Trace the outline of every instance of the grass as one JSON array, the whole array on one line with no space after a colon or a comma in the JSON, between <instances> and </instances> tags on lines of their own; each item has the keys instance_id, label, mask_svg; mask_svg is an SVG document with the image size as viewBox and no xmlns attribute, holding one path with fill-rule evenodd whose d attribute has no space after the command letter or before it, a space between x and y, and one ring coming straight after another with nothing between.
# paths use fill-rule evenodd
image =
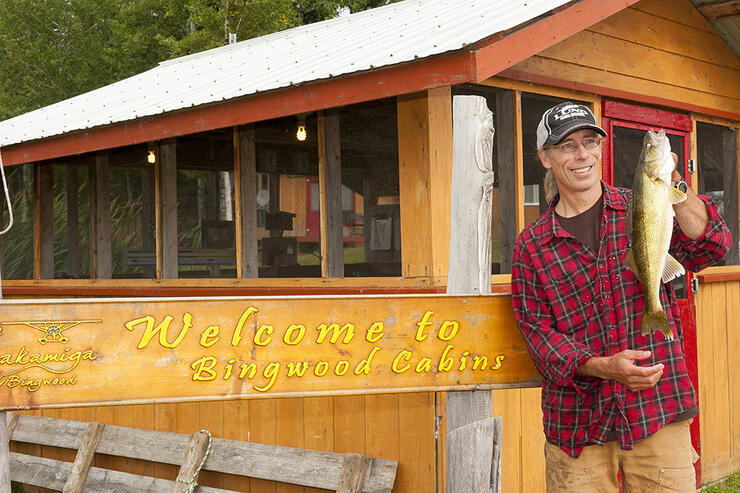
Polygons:
<instances>
[{"instance_id":1,"label":"grass","mask_svg":"<svg viewBox=\"0 0 740 493\"><path fill-rule=\"evenodd\" d=\"M740 471L731 475L726 479L718 483L713 484L702 489L700 493L740 493Z\"/></svg>"}]
</instances>

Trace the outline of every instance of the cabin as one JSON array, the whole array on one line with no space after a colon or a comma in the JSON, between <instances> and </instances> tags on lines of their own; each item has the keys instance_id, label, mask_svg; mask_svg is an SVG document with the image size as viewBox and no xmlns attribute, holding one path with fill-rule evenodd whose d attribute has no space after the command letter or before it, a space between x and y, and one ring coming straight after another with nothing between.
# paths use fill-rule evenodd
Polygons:
<instances>
[{"instance_id":1,"label":"cabin","mask_svg":"<svg viewBox=\"0 0 740 493\"><path fill-rule=\"evenodd\" d=\"M475 0L409 0L240 42L169 61L139 75L0 123L0 152L14 214L14 225L0 240L3 299L250 296L445 293L449 262L453 97L460 95L482 95L493 115L492 291L510 294L511 253L517 233L547 207L535 147L537 122L545 109L565 99L589 105L608 134L603 150L602 172L605 182L629 187L644 130L664 127L679 158L679 170L693 189L716 200L733 236L734 246L722 264L677 279L687 355L701 414L692 424L692 438L701 458L697 465L697 485L710 483L740 469L740 372L731 348L740 346L740 283L738 174L740 141L740 15L737 2L696 0L533 0L528 2ZM207 428L215 437L395 459L399 464L394 492L442 492L445 488L445 394L421 389L416 392L250 399L34 410L31 414L185 433ZM538 386L493 389L493 416L503 416L502 491L523 493L544 490L544 439ZM207 473L199 484L250 492L301 491L305 488ZM95 464L172 479L178 473L174 467L99 456ZM69 451L14 442L13 448L72 461Z\"/></svg>"}]
</instances>

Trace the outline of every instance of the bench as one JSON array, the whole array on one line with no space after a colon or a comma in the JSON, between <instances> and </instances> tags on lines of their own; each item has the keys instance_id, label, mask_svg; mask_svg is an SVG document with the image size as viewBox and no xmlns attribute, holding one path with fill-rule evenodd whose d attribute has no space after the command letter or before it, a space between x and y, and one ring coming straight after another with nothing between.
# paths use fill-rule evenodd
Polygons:
<instances>
[{"instance_id":1,"label":"bench","mask_svg":"<svg viewBox=\"0 0 740 493\"><path fill-rule=\"evenodd\" d=\"M147 492L187 492L192 484L196 483L199 470L205 470L335 491L339 493L379 493L392 491L398 462L359 455L327 452L214 438L205 429L191 435L50 418L8 412L8 435L12 441L77 450L74 463L14 452L10 453L10 480L28 485L45 487L69 493L86 491ZM90 466L95 453L134 459L138 459L181 466L176 481ZM219 488L199 486L193 490L202 493L227 493L233 491Z\"/></svg>"},{"instance_id":2,"label":"bench","mask_svg":"<svg viewBox=\"0 0 740 493\"><path fill-rule=\"evenodd\" d=\"M219 277L220 266L227 265L235 265L236 261L235 256L235 251L232 249L189 249L178 251L178 266L209 266L211 277ZM154 266L156 263L156 253L152 250L126 250L124 253L124 264L129 267L135 267Z\"/></svg>"}]
</instances>

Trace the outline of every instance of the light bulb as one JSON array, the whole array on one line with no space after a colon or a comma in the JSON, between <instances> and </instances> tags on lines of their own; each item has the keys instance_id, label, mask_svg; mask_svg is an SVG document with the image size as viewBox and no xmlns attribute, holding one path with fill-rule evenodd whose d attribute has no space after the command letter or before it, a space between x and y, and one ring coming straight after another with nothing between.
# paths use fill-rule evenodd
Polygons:
<instances>
[{"instance_id":1,"label":"light bulb","mask_svg":"<svg viewBox=\"0 0 740 493\"><path fill-rule=\"evenodd\" d=\"M307 134L305 125L299 125L297 130L296 135L297 140L302 142L306 140Z\"/></svg>"},{"instance_id":2,"label":"light bulb","mask_svg":"<svg viewBox=\"0 0 740 493\"><path fill-rule=\"evenodd\" d=\"M155 164L156 160L156 155L154 151L153 150L149 150L147 156L147 162L150 164Z\"/></svg>"}]
</instances>

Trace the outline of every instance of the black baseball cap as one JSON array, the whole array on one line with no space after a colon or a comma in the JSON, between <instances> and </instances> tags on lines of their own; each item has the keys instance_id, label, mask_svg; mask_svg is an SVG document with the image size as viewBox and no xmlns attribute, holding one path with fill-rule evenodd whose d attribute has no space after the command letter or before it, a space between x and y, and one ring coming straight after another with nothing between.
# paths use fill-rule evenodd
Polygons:
<instances>
[{"instance_id":1,"label":"black baseball cap","mask_svg":"<svg viewBox=\"0 0 740 493\"><path fill-rule=\"evenodd\" d=\"M585 129L592 129L605 137L606 133L602 128L597 125L596 119L591 110L587 106L570 102L563 102L547 110L543 115L537 129L537 149L541 149L548 145L554 145L563 140L566 136L575 131Z\"/></svg>"}]
</instances>

